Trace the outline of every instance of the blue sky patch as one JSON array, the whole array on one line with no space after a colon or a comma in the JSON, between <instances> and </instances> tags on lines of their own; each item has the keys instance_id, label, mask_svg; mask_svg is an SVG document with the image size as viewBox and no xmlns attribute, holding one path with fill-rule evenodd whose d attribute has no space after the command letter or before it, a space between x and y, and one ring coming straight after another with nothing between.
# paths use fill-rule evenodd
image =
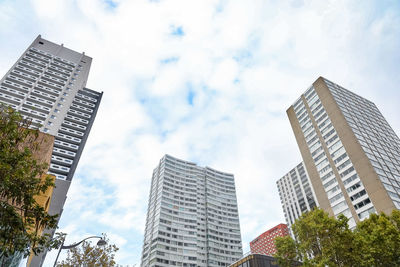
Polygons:
<instances>
[{"instance_id":1,"label":"blue sky patch","mask_svg":"<svg viewBox=\"0 0 400 267\"><path fill-rule=\"evenodd\" d=\"M184 30L183 32L183 28L182 26L178 26L172 25L171 28L172 28L171 33L171 35L180 37L185 35Z\"/></svg>"},{"instance_id":2,"label":"blue sky patch","mask_svg":"<svg viewBox=\"0 0 400 267\"><path fill-rule=\"evenodd\" d=\"M220 0L219 3L218 2L215 6L215 12L217 13L221 13L223 12L225 7L227 3L227 1L225 0Z\"/></svg>"},{"instance_id":3,"label":"blue sky patch","mask_svg":"<svg viewBox=\"0 0 400 267\"><path fill-rule=\"evenodd\" d=\"M117 3L111 0L104 0L104 2L107 6L108 7L112 9L116 8L118 5Z\"/></svg>"},{"instance_id":4,"label":"blue sky patch","mask_svg":"<svg viewBox=\"0 0 400 267\"><path fill-rule=\"evenodd\" d=\"M245 49L238 51L238 52L234 57L233 55L233 59L234 59L239 62L244 59L246 59L252 57L252 54L250 50Z\"/></svg>"},{"instance_id":5,"label":"blue sky patch","mask_svg":"<svg viewBox=\"0 0 400 267\"><path fill-rule=\"evenodd\" d=\"M220 2L216 7L215 9L216 13L222 13L224 9L222 4Z\"/></svg>"},{"instance_id":6,"label":"blue sky patch","mask_svg":"<svg viewBox=\"0 0 400 267\"><path fill-rule=\"evenodd\" d=\"M171 57L163 59L159 62L162 64L165 64L174 63L179 61L179 57Z\"/></svg>"},{"instance_id":7,"label":"blue sky patch","mask_svg":"<svg viewBox=\"0 0 400 267\"><path fill-rule=\"evenodd\" d=\"M187 95L187 101L189 104L189 105L193 106L193 102L195 95L196 95L194 91L190 89Z\"/></svg>"}]
</instances>

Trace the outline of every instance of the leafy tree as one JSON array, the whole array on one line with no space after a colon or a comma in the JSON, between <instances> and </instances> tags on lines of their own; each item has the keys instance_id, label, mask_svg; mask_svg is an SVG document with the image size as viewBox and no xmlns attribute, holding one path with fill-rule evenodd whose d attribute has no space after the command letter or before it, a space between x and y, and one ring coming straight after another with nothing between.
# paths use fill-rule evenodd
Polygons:
<instances>
[{"instance_id":1,"label":"leafy tree","mask_svg":"<svg viewBox=\"0 0 400 267\"><path fill-rule=\"evenodd\" d=\"M353 250L353 233L348 227L348 220L345 216L341 216L337 219L331 217L325 212L320 209L316 209L304 214L293 224L292 229L297 241L293 241L289 236L277 243L278 251L276 256L279 262L283 265L287 264L294 259L293 254L297 253L297 258L303 261L305 266L352 266L354 261L352 252Z\"/></svg>"},{"instance_id":2,"label":"leafy tree","mask_svg":"<svg viewBox=\"0 0 400 267\"><path fill-rule=\"evenodd\" d=\"M336 219L318 208L314 210L304 214L293 224L292 228L295 240L290 237L278 238L276 241L277 252L275 255L279 264L283 266L292 266L295 259L303 261L303 266L355 266L359 267L380 266L400 266L400 211L394 210L390 216L383 213L379 214L371 214L369 218L357 224L356 228L352 232L348 227L348 220L345 216L340 216Z\"/></svg>"},{"instance_id":3,"label":"leafy tree","mask_svg":"<svg viewBox=\"0 0 400 267\"><path fill-rule=\"evenodd\" d=\"M22 254L25 256L29 255L31 251L36 254L47 248L56 247L59 243L59 239L52 239L48 234L41 235L42 228L55 228L57 224L57 215L51 216L46 212L44 208L36 202L35 197L46 192L49 187L54 185L51 177L46 177L47 164L35 158L35 153L39 151L39 143L40 139L38 130L30 129L31 121L23 118L20 114L16 112L11 108L0 106L0 266L6 262L10 257L16 253Z\"/></svg>"},{"instance_id":4,"label":"leafy tree","mask_svg":"<svg viewBox=\"0 0 400 267\"><path fill-rule=\"evenodd\" d=\"M118 266L114 260L115 254L119 249L115 244L109 244L109 239L108 240L105 235L104 239L108 244L104 246L92 246L90 242L84 241L81 246L78 246L69 250L68 252L67 259L62 261L60 264L57 264L57 267L73 267L77 266L86 267L107 267Z\"/></svg>"},{"instance_id":5,"label":"leafy tree","mask_svg":"<svg viewBox=\"0 0 400 267\"><path fill-rule=\"evenodd\" d=\"M277 237L275 240L275 244L277 251L275 255L278 265L282 267L289 267L296 266L296 263L298 263L298 253L296 245L296 243L291 237L287 236L283 237Z\"/></svg>"},{"instance_id":6,"label":"leafy tree","mask_svg":"<svg viewBox=\"0 0 400 267\"><path fill-rule=\"evenodd\" d=\"M356 237L356 241L359 246L363 248L362 259L366 266L400 266L400 211L394 210L391 216L382 213L378 215L376 214L371 214L369 218L359 223L355 231Z\"/></svg>"}]
</instances>

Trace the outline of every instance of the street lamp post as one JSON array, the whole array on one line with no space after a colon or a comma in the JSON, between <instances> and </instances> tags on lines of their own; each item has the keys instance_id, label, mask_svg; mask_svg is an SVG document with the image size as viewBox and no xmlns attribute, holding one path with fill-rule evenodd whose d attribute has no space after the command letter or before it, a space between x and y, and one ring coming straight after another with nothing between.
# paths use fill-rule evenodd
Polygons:
<instances>
[{"instance_id":1,"label":"street lamp post","mask_svg":"<svg viewBox=\"0 0 400 267\"><path fill-rule=\"evenodd\" d=\"M73 245L64 246L65 236L62 243L60 247L55 261L53 267L55 267L57 263L58 258L62 249L70 249L75 247L79 245L83 242L89 239L93 238L97 238L101 239L97 242L97 246L103 246L107 244L107 243L102 237L98 236L91 236L84 239L77 243L71 244Z\"/></svg>"}]
</instances>

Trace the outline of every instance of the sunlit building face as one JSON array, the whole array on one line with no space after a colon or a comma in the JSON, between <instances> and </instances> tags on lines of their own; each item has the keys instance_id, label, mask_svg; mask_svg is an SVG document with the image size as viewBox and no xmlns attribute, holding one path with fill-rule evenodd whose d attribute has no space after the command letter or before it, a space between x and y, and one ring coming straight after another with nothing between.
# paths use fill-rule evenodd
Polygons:
<instances>
[{"instance_id":1,"label":"sunlit building face","mask_svg":"<svg viewBox=\"0 0 400 267\"><path fill-rule=\"evenodd\" d=\"M400 140L373 103L321 77L287 110L288 116L298 144L318 202L321 208L336 216L342 214L349 218L349 224L352 229L357 222L366 218L372 213L381 212L390 213L392 209L400 209Z\"/></svg>"},{"instance_id":2,"label":"sunlit building face","mask_svg":"<svg viewBox=\"0 0 400 267\"><path fill-rule=\"evenodd\" d=\"M242 246L234 178L232 174L224 173L208 167L200 167L193 163L165 155L153 172L146 223L141 266L228 266L242 257Z\"/></svg>"}]
</instances>

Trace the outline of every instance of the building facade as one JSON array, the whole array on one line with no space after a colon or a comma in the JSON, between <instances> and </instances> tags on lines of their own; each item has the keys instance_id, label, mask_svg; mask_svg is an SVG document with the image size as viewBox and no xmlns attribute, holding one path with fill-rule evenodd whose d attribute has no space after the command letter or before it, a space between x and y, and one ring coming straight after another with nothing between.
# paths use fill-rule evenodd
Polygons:
<instances>
[{"instance_id":1,"label":"building facade","mask_svg":"<svg viewBox=\"0 0 400 267\"><path fill-rule=\"evenodd\" d=\"M274 255L277 251L276 252L275 239L277 237L282 237L290 235L288 226L285 224L280 224L268 230L250 242L250 249L251 253L256 254L270 255L270 256Z\"/></svg>"},{"instance_id":2,"label":"building facade","mask_svg":"<svg viewBox=\"0 0 400 267\"><path fill-rule=\"evenodd\" d=\"M390 213L394 208L400 209L400 140L378 109L375 104L324 78L320 77L313 84L287 111L288 116L298 144L318 202L321 208L334 216L344 214L349 220L349 224L352 229L357 222L368 217L370 213L381 212Z\"/></svg>"},{"instance_id":3,"label":"building facade","mask_svg":"<svg viewBox=\"0 0 400 267\"><path fill-rule=\"evenodd\" d=\"M302 162L294 168L283 177L277 181L277 185L280 198L285 217L286 222L290 230L292 224L300 217L302 213L306 212L311 210L318 205L308 174L303 162Z\"/></svg>"},{"instance_id":4,"label":"building facade","mask_svg":"<svg viewBox=\"0 0 400 267\"><path fill-rule=\"evenodd\" d=\"M193 163L165 155L153 172L147 215L143 248L141 266L185 266L190 267L205 266L228 266L242 257L242 248L239 219L234 178L232 174L224 173L208 167L200 167Z\"/></svg>"},{"instance_id":5,"label":"building facade","mask_svg":"<svg viewBox=\"0 0 400 267\"><path fill-rule=\"evenodd\" d=\"M230 267L279 267L275 258L271 256L260 254L248 254L238 261L230 265ZM290 266L302 266L302 263L297 261L293 261Z\"/></svg>"},{"instance_id":6,"label":"building facade","mask_svg":"<svg viewBox=\"0 0 400 267\"><path fill-rule=\"evenodd\" d=\"M39 163L44 163L49 166L51 159L53 148L54 141L55 137L51 135L42 132L38 132L36 138L33 138L36 133L29 134L25 142L22 143L21 146L30 149L32 153L32 157ZM48 213L51 201L51 197L53 192L54 186L49 186L46 191L38 195L34 196L36 203ZM8 257L0 254L0 262L3 266L14 267L18 267L23 257L24 256L22 252L16 252ZM51 178L54 183L56 176L47 174L48 167L42 171L41 180L43 181L48 178ZM41 228L37 230L39 235L45 230ZM27 261L31 260L34 255L32 252ZM31 228L26 231L30 233L35 230ZM20 209L21 207L15 204L14 207ZM0 113L4 112L0 106ZM31 140L35 140L33 144ZM0 197L1 200L5 200L3 199Z\"/></svg>"},{"instance_id":7,"label":"building facade","mask_svg":"<svg viewBox=\"0 0 400 267\"><path fill-rule=\"evenodd\" d=\"M261 254L249 254L244 257L238 261L229 266L232 267L279 267L276 262L275 258L271 256L269 256Z\"/></svg>"},{"instance_id":8,"label":"building facade","mask_svg":"<svg viewBox=\"0 0 400 267\"><path fill-rule=\"evenodd\" d=\"M61 214L69 187L94 120L103 94L86 88L86 84L92 59L83 53L79 53L44 39L39 35L0 81L0 103L13 107L24 116L32 119L32 125L41 131L55 137L51 161L48 172L56 177L55 185L49 210L49 214ZM32 266L41 266L45 254L32 260Z\"/></svg>"}]
</instances>

